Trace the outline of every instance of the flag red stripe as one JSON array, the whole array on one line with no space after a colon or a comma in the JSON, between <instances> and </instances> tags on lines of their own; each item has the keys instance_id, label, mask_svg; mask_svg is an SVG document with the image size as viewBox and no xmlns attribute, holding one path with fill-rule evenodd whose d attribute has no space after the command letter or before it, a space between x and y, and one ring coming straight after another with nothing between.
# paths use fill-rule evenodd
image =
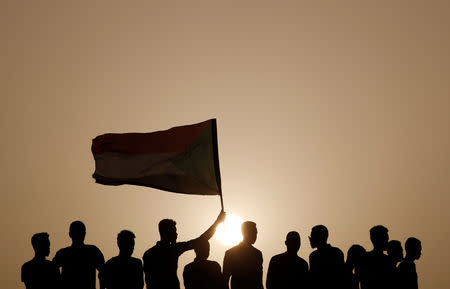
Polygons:
<instances>
[{"instance_id":1,"label":"flag red stripe","mask_svg":"<svg viewBox=\"0 0 450 289\"><path fill-rule=\"evenodd\" d=\"M110 133L97 136L93 141L91 149L94 155L109 152L118 152L132 154L164 153L181 152L187 149L191 143L197 139L202 133L206 129L212 124L212 120L208 120L201 123L190 125L175 127L168 130L148 133Z\"/></svg>"}]
</instances>

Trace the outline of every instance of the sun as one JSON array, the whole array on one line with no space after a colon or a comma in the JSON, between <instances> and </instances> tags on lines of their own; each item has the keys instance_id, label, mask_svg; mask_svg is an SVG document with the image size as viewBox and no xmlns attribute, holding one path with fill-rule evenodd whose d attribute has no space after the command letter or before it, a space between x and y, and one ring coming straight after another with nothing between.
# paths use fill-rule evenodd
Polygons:
<instances>
[{"instance_id":1,"label":"sun","mask_svg":"<svg viewBox=\"0 0 450 289\"><path fill-rule=\"evenodd\" d=\"M226 218L224 222L218 225L215 235L216 239L222 243L226 245L235 245L242 241L241 225L243 222L242 218L238 216L233 214L227 213Z\"/></svg>"}]
</instances>

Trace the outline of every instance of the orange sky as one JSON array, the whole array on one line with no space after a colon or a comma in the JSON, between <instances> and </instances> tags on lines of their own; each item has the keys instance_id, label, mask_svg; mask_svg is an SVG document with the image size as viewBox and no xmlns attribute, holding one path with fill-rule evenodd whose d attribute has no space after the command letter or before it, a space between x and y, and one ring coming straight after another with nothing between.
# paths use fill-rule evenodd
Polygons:
<instances>
[{"instance_id":1,"label":"orange sky","mask_svg":"<svg viewBox=\"0 0 450 289\"><path fill-rule=\"evenodd\" d=\"M91 138L106 132L149 132L217 117L222 182L226 210L258 224L259 235L255 246L263 252L265 276L270 257L283 251L285 234L291 230L299 230L303 243L299 253L306 260L311 250L306 239L313 225L324 224L330 229L330 243L345 251L356 242L370 249L368 229L380 223L389 228L391 238L404 242L411 235L423 242L423 258L417 262L420 288L450 289L450 252L448 248L450 211L450 7L449 1L57 1L6 1L0 3L1 37L1 183L2 260L0 273L2 288L25 288L20 281L20 266L33 256L30 239L33 232L49 232L52 244L50 258L60 248L69 245L68 228L71 221L81 219L87 226L87 242L97 245L108 259L117 254L115 236L121 229L131 229L136 235L135 257L139 257L158 240L157 224L160 219L170 217L177 221L180 241L196 237L212 223L220 209L219 197L188 196L131 186L108 187L95 184L92 178L94 163L90 150ZM213 239L211 246L211 259L222 262L225 246ZM193 260L194 252L188 252L179 259L179 277L185 264Z\"/></svg>"}]
</instances>

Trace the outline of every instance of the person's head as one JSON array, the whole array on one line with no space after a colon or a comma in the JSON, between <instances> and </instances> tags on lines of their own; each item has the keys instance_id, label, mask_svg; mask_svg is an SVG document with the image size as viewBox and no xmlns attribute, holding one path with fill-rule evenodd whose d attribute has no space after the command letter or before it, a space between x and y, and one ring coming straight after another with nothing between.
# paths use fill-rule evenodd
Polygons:
<instances>
[{"instance_id":1,"label":"person's head","mask_svg":"<svg viewBox=\"0 0 450 289\"><path fill-rule=\"evenodd\" d=\"M126 230L122 230L117 236L117 244L119 248L120 252L120 255L130 257L132 254L134 250L135 242L135 236L133 232Z\"/></svg>"},{"instance_id":2,"label":"person's head","mask_svg":"<svg viewBox=\"0 0 450 289\"><path fill-rule=\"evenodd\" d=\"M421 241L413 237L409 237L405 243L405 246L406 256L415 260L419 259L421 256L422 247L421 245Z\"/></svg>"},{"instance_id":3,"label":"person's head","mask_svg":"<svg viewBox=\"0 0 450 289\"><path fill-rule=\"evenodd\" d=\"M210 249L210 245L208 241L206 240L200 239L196 244L194 248L194 250L196 254L197 259L202 260L207 260L208 256L209 258Z\"/></svg>"},{"instance_id":4,"label":"person's head","mask_svg":"<svg viewBox=\"0 0 450 289\"><path fill-rule=\"evenodd\" d=\"M255 223L251 221L247 221L242 223L241 228L242 233L243 237L243 242L249 244L253 244L256 242L257 236L257 232L256 223Z\"/></svg>"},{"instance_id":5,"label":"person's head","mask_svg":"<svg viewBox=\"0 0 450 289\"><path fill-rule=\"evenodd\" d=\"M396 240L392 240L388 242L387 247L387 255L396 263L401 262L403 258L403 249L400 241Z\"/></svg>"},{"instance_id":6,"label":"person's head","mask_svg":"<svg viewBox=\"0 0 450 289\"><path fill-rule=\"evenodd\" d=\"M287 248L287 252L297 254L297 253L299 250L301 245L301 241L299 233L295 231L290 231L286 236L285 244Z\"/></svg>"},{"instance_id":7,"label":"person's head","mask_svg":"<svg viewBox=\"0 0 450 289\"><path fill-rule=\"evenodd\" d=\"M350 265L352 269L353 268L356 268L360 266L363 259L366 253L366 250L361 245L355 244L348 249L347 256L346 264Z\"/></svg>"},{"instance_id":8,"label":"person's head","mask_svg":"<svg viewBox=\"0 0 450 289\"><path fill-rule=\"evenodd\" d=\"M327 244L328 234L328 229L323 225L317 225L312 228L310 238L309 236L311 247L312 248L317 248Z\"/></svg>"},{"instance_id":9,"label":"person's head","mask_svg":"<svg viewBox=\"0 0 450 289\"><path fill-rule=\"evenodd\" d=\"M167 241L171 243L172 243L176 242L178 234L177 235L176 223L174 220L170 219L164 219L159 222L158 227L160 235L162 241Z\"/></svg>"},{"instance_id":10,"label":"person's head","mask_svg":"<svg viewBox=\"0 0 450 289\"><path fill-rule=\"evenodd\" d=\"M381 225L373 226L370 230L370 239L374 247L374 249L378 249L382 250L386 249L387 244L389 239L388 230L387 228Z\"/></svg>"},{"instance_id":11,"label":"person's head","mask_svg":"<svg viewBox=\"0 0 450 289\"><path fill-rule=\"evenodd\" d=\"M31 241L32 246L35 252L36 257L37 256L46 257L49 255L50 251L50 245L49 234L45 232L41 232L43 233L37 233L32 236Z\"/></svg>"},{"instance_id":12,"label":"person's head","mask_svg":"<svg viewBox=\"0 0 450 289\"><path fill-rule=\"evenodd\" d=\"M69 233L69 235L73 242L83 242L86 234L86 228L84 224L80 221L75 221L70 224Z\"/></svg>"}]
</instances>

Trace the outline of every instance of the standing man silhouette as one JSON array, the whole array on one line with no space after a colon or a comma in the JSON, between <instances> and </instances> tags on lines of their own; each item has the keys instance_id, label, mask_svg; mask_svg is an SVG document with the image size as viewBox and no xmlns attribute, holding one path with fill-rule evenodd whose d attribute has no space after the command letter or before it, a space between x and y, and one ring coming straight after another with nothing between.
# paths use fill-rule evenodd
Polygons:
<instances>
[{"instance_id":1,"label":"standing man silhouette","mask_svg":"<svg viewBox=\"0 0 450 289\"><path fill-rule=\"evenodd\" d=\"M308 263L303 259L297 255L301 245L301 241L299 233L295 231L292 231L287 234L285 242L287 249L286 253L279 254L272 257L269 264L266 283L266 289L283 289L294 288L296 289L307 288L308 284Z\"/></svg>"},{"instance_id":2,"label":"standing man silhouette","mask_svg":"<svg viewBox=\"0 0 450 289\"><path fill-rule=\"evenodd\" d=\"M394 266L391 258L383 253L387 248L389 237L387 228L381 225L377 225L370 229L370 239L373 245L373 250L367 253L363 261L361 276L361 289L368 289L391 288L393 283Z\"/></svg>"},{"instance_id":3,"label":"standing man silhouette","mask_svg":"<svg viewBox=\"0 0 450 289\"><path fill-rule=\"evenodd\" d=\"M119 255L107 261L104 267L104 281L106 289L142 289L144 285L142 261L139 259L131 257L133 253L135 244L135 236L133 232L126 230L122 230L117 236L117 244L119 248Z\"/></svg>"},{"instance_id":4,"label":"standing man silhouette","mask_svg":"<svg viewBox=\"0 0 450 289\"><path fill-rule=\"evenodd\" d=\"M195 260L184 267L183 275L184 283L186 289L224 289L225 285L222 274L220 265L214 261L207 260L209 256L210 250L210 246L208 241L204 240L198 242L194 249L196 256Z\"/></svg>"},{"instance_id":5,"label":"standing man silhouette","mask_svg":"<svg viewBox=\"0 0 450 289\"><path fill-rule=\"evenodd\" d=\"M414 261L420 259L421 255L422 248L420 240L413 237L411 237L406 240L405 247L406 255L403 261L398 267L400 288L403 289L418 289L418 278Z\"/></svg>"},{"instance_id":6,"label":"standing man silhouette","mask_svg":"<svg viewBox=\"0 0 450 289\"><path fill-rule=\"evenodd\" d=\"M399 280L397 264L401 262L403 259L403 249L400 241L396 240L390 240L387 245L387 255L390 259L392 268L391 284L391 288L399 288Z\"/></svg>"},{"instance_id":7,"label":"standing man silhouette","mask_svg":"<svg viewBox=\"0 0 450 289\"><path fill-rule=\"evenodd\" d=\"M21 276L22 282L24 282L27 289L54 289L59 288L60 273L56 265L52 262L46 259L50 251L50 242L48 233L43 232L32 235L31 241L35 254L34 258L23 265L21 271Z\"/></svg>"},{"instance_id":8,"label":"standing man silhouette","mask_svg":"<svg viewBox=\"0 0 450 289\"><path fill-rule=\"evenodd\" d=\"M338 288L342 288L343 284L344 262L344 256L342 251L338 248L334 247L327 243L328 235L328 229L323 225L318 225L313 227L311 231L310 242L312 249L316 248L316 250L311 253L309 257L310 262L311 286L313 288L321 289Z\"/></svg>"},{"instance_id":9,"label":"standing man silhouette","mask_svg":"<svg viewBox=\"0 0 450 289\"><path fill-rule=\"evenodd\" d=\"M145 252L143 258L145 278L147 289L180 289L180 284L177 274L178 262L178 258L185 252L194 248L197 243L203 240L209 240L215 232L217 225L223 221L227 215L222 210L221 212L212 226L205 231L199 238L184 242L176 242L177 236L176 221L169 219L164 219L159 222L159 231L161 239L157 244Z\"/></svg>"},{"instance_id":10,"label":"standing man silhouette","mask_svg":"<svg viewBox=\"0 0 450 289\"><path fill-rule=\"evenodd\" d=\"M241 228L243 237L243 241L225 252L223 264L223 273L227 289L231 277L231 289L263 289L262 272L262 267L263 259L261 251L252 246L255 242L257 238L257 232L256 223L249 221L247 221L242 224Z\"/></svg>"},{"instance_id":11,"label":"standing man silhouette","mask_svg":"<svg viewBox=\"0 0 450 289\"><path fill-rule=\"evenodd\" d=\"M72 245L68 247L59 250L54 257L53 261L57 266L62 268L62 287L65 289L96 289L96 269L98 272L98 276L100 284L100 289L104 289L103 276L104 257L100 250L95 245L88 245L84 243L86 232L86 226L80 221L75 221L71 223L69 230L69 235L72 240Z\"/></svg>"},{"instance_id":12,"label":"standing man silhouette","mask_svg":"<svg viewBox=\"0 0 450 289\"><path fill-rule=\"evenodd\" d=\"M346 261L344 265L344 284L345 288L350 289L360 289L360 281L361 265L364 258L367 252L362 246L357 244L353 244L347 252L347 257Z\"/></svg>"}]
</instances>

